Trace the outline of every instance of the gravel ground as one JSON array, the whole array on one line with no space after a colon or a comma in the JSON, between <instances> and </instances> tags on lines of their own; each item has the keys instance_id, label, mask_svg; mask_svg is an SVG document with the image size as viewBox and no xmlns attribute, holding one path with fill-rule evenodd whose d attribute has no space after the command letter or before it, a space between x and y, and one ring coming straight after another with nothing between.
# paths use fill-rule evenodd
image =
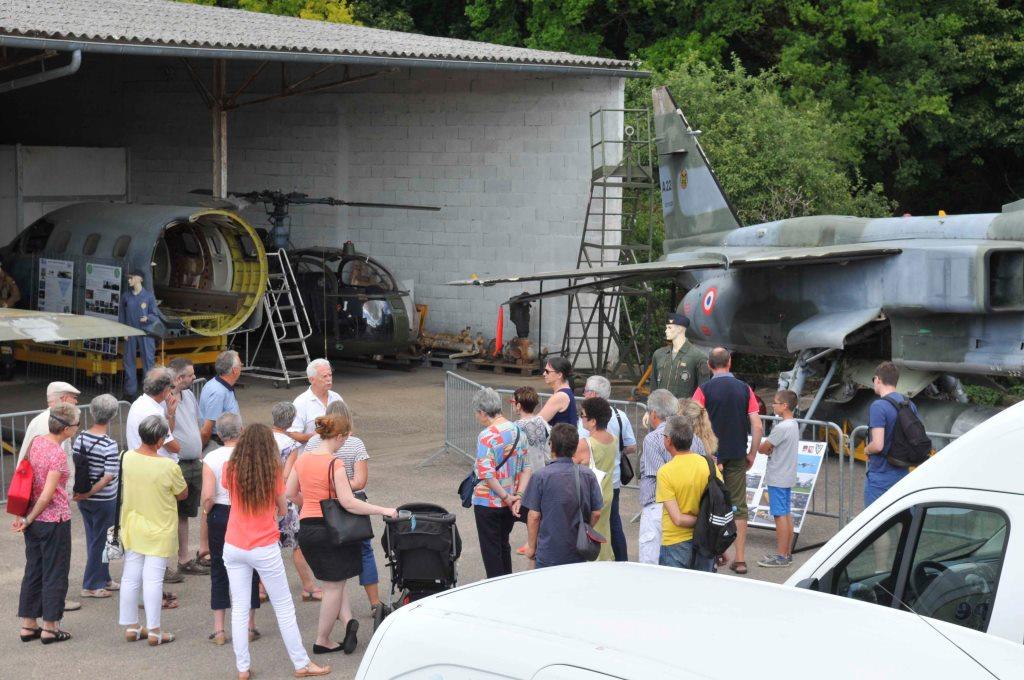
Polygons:
<instances>
[{"instance_id":1,"label":"gravel ground","mask_svg":"<svg viewBox=\"0 0 1024 680\"><path fill-rule=\"evenodd\" d=\"M117 600L84 600L82 610L65 614L64 627L75 636L70 642L44 647L37 642L22 644L17 636L17 600L24 563L23 541L19 535L0 531L0 610L9 620L10 635L0 636L0 677L44 678L59 668L60 677L107 678L235 678L231 646L216 647L205 639L212 630L208 576L190 576L184 583L169 587L180 597L181 607L164 613L164 628L179 637L172 645L156 648L124 642L117 621ZM440 504L456 513L465 547L458 567L461 584L484 578L471 510L461 509L454 489L467 470L466 458L446 453L426 468L419 464L439 449L444 439L444 370L424 368L409 373L345 367L335 372L335 386L354 410L356 430L371 454L368 491L373 502L389 506L418 500ZM261 678L291 678L291 669L269 606L265 604L256 621L264 637L251 646L253 668ZM330 663L334 678L353 678L372 630L366 596L355 582L348 584L355 614L361 622L360 644L352 656L339 653L314 658L319 663ZM248 379L237 392L246 422L269 421L270 406L278 400L294 398L303 388L275 389L267 383ZM774 550L774 535L771 531L752 530L748 542L750 578L781 582L791 573L790 569L760 569L754 564L760 555ZM75 512L69 597L78 600L84 563L82 522ZM624 490L620 503L631 554L635 558L638 525L627 521L638 512L635 491ZM801 543L808 545L825 540L836 530L835 520L809 517ZM318 610L316 604L299 602L295 605L305 645L311 650ZM506 387L527 384L543 389L541 378L520 378L472 372L466 375L480 383ZM17 390L5 391L0 400L4 412L25 409L23 391L16 407L4 408ZM377 557L383 595L390 586L378 544ZM516 525L513 547L525 541L525 525ZM289 558L285 560L296 597L300 588ZM514 557L516 571L528 568L526 559ZM828 487L835 498L838 480L833 472ZM802 563L810 552L796 555L795 563ZM199 530L193 526L191 540L196 544ZM378 537L382 526L379 518L374 520ZM344 636L339 624L335 637ZM112 569L117 578L120 563ZM814 494L820 497L825 485Z\"/></svg>"}]
</instances>

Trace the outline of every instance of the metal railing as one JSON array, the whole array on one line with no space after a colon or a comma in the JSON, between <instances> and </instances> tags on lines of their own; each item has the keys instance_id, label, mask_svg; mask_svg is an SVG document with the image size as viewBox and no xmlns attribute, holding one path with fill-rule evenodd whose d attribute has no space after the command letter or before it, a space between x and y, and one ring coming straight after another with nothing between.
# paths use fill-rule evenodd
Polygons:
<instances>
[{"instance_id":1,"label":"metal railing","mask_svg":"<svg viewBox=\"0 0 1024 680\"><path fill-rule=\"evenodd\" d=\"M472 410L472 399L485 386L449 371L445 379L445 440L441 448L422 462L421 466L429 465L445 453L454 452L462 455L471 460L475 460L477 440L482 427L477 421ZM639 442L642 438L639 434L646 407L643 403L615 400L609 400L612 406L623 411L630 422ZM516 420L508 399L503 399L502 406L504 415L511 420ZM513 388L494 388L499 395L510 397L515 393ZM549 393L539 394L538 410L553 395ZM637 489L636 483L625 488ZM577 405L582 401L577 398Z\"/></svg>"},{"instance_id":2,"label":"metal railing","mask_svg":"<svg viewBox=\"0 0 1024 680\"><path fill-rule=\"evenodd\" d=\"M870 430L869 426L865 425L861 425L853 429L849 434L847 444L849 456L852 465L857 447L861 441L867 443ZM849 483L850 511L843 526L851 520L858 513L852 512L853 503L855 498L854 479L852 474ZM933 439L938 438L947 440L951 442L959 438L962 435L949 433L931 432L926 432L927 436Z\"/></svg>"},{"instance_id":3,"label":"metal railing","mask_svg":"<svg viewBox=\"0 0 1024 680\"><path fill-rule=\"evenodd\" d=\"M32 420L46 409L0 414L0 476L2 483L0 490L0 504L7 503L7 491L18 461L18 457L25 431ZM126 447L124 425L130 405L128 401L118 401L118 413L110 421L108 435L117 442L122 450ZM86 430L94 425L90 406L86 404L79 407L81 420L79 432Z\"/></svg>"}]
</instances>

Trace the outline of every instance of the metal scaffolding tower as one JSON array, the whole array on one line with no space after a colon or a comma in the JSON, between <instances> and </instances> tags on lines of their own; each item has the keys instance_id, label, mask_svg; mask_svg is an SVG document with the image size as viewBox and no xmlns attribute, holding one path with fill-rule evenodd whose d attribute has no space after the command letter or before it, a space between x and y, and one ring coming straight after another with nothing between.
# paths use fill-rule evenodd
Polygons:
<instances>
[{"instance_id":1,"label":"metal scaffolding tower","mask_svg":"<svg viewBox=\"0 0 1024 680\"><path fill-rule=\"evenodd\" d=\"M656 158L655 133L650 109L602 109L590 114L590 144L592 180L576 268L595 268L651 261L652 256L654 214L657 183L653 169ZM644 323L644 319L635 319L639 305L629 306L626 298L644 299L642 316L649 316L650 286L642 282L638 284L570 295L561 353L582 373L599 373L635 380L642 374L645 359L636 332ZM570 286L582 283L588 279L578 278L569 282Z\"/></svg>"}]
</instances>

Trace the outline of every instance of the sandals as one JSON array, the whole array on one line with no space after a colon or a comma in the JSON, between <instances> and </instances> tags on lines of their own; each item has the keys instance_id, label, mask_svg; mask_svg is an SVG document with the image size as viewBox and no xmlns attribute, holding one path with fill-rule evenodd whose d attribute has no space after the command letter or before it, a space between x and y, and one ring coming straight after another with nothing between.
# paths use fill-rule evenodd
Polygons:
<instances>
[{"instance_id":1,"label":"sandals","mask_svg":"<svg viewBox=\"0 0 1024 680\"><path fill-rule=\"evenodd\" d=\"M168 592L164 592L162 598L162 609L174 609L179 607L179 602L177 597L175 594ZM138 606L139 609L144 609L144 604L140 603Z\"/></svg>"},{"instance_id":2,"label":"sandals","mask_svg":"<svg viewBox=\"0 0 1024 680\"><path fill-rule=\"evenodd\" d=\"M176 639L174 633L165 633L161 632L159 633L149 632L147 636L149 646L158 646L171 643Z\"/></svg>"},{"instance_id":3,"label":"sandals","mask_svg":"<svg viewBox=\"0 0 1024 680\"><path fill-rule=\"evenodd\" d=\"M148 631L146 627L141 627L139 628L129 628L125 630L125 638L127 642L134 642L148 637Z\"/></svg>"},{"instance_id":4,"label":"sandals","mask_svg":"<svg viewBox=\"0 0 1024 680\"><path fill-rule=\"evenodd\" d=\"M326 666L320 667L315 664L311 663L305 667L294 672L294 677L301 678L321 676L328 675L331 671L331 666Z\"/></svg>"},{"instance_id":5,"label":"sandals","mask_svg":"<svg viewBox=\"0 0 1024 680\"><path fill-rule=\"evenodd\" d=\"M728 562L728 558L723 554L721 555L717 555L715 559L715 563L716 567L720 568L725 566Z\"/></svg>"},{"instance_id":6,"label":"sandals","mask_svg":"<svg viewBox=\"0 0 1024 680\"><path fill-rule=\"evenodd\" d=\"M197 551L195 559L195 562L202 567L209 569L212 563L211 560L211 555L209 551Z\"/></svg>"},{"instance_id":7,"label":"sandals","mask_svg":"<svg viewBox=\"0 0 1024 680\"><path fill-rule=\"evenodd\" d=\"M261 634L257 629L253 628L248 630L248 636L249 642L254 642L261 638Z\"/></svg>"},{"instance_id":8,"label":"sandals","mask_svg":"<svg viewBox=\"0 0 1024 680\"><path fill-rule=\"evenodd\" d=\"M45 645L66 641L71 639L72 635L66 631L62 630L50 631L44 629L41 633L41 643ZM52 633L51 637L46 637L42 635L42 633Z\"/></svg>"},{"instance_id":9,"label":"sandals","mask_svg":"<svg viewBox=\"0 0 1024 680\"><path fill-rule=\"evenodd\" d=\"M208 636L208 640L212 641L216 646L222 646L226 644L227 640L225 631L221 630L212 633Z\"/></svg>"},{"instance_id":10,"label":"sandals","mask_svg":"<svg viewBox=\"0 0 1024 680\"><path fill-rule=\"evenodd\" d=\"M111 580L106 584L105 589L111 592L120 591L120 583L115 580Z\"/></svg>"},{"instance_id":11,"label":"sandals","mask_svg":"<svg viewBox=\"0 0 1024 680\"><path fill-rule=\"evenodd\" d=\"M80 595L84 598L92 598L103 599L112 597L112 593L105 588L99 588L94 590L86 589L82 589Z\"/></svg>"},{"instance_id":12,"label":"sandals","mask_svg":"<svg viewBox=\"0 0 1024 680\"><path fill-rule=\"evenodd\" d=\"M742 561L738 561L732 563L729 567L730 570L738 574L743 575L748 573L746 562Z\"/></svg>"},{"instance_id":13,"label":"sandals","mask_svg":"<svg viewBox=\"0 0 1024 680\"><path fill-rule=\"evenodd\" d=\"M318 602L322 601L323 597L323 591L319 589L313 591L309 591L303 590L301 594L302 601L307 602L313 601Z\"/></svg>"},{"instance_id":14,"label":"sandals","mask_svg":"<svg viewBox=\"0 0 1024 680\"><path fill-rule=\"evenodd\" d=\"M20 638L22 642L29 642L36 639L40 639L43 628L39 627L32 628L23 626L21 629L22 633L20 634ZM24 631L30 631L29 635L24 634Z\"/></svg>"}]
</instances>

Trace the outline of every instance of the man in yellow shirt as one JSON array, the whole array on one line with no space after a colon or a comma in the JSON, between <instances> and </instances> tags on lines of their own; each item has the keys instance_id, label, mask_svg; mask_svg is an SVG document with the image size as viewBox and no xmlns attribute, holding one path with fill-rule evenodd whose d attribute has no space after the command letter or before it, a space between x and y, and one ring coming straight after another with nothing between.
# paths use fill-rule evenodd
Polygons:
<instances>
[{"instance_id":1,"label":"man in yellow shirt","mask_svg":"<svg viewBox=\"0 0 1024 680\"><path fill-rule=\"evenodd\" d=\"M701 498L709 482L709 466L704 456L690 451L694 431L687 419L681 416L673 416L666 421L664 432L664 443L672 458L658 470L656 486L656 502L663 504L662 527L662 540L659 565L712 572L714 568L714 557L702 557L693 547L693 528L697 521ZM722 476L715 467L716 476Z\"/></svg>"}]
</instances>

